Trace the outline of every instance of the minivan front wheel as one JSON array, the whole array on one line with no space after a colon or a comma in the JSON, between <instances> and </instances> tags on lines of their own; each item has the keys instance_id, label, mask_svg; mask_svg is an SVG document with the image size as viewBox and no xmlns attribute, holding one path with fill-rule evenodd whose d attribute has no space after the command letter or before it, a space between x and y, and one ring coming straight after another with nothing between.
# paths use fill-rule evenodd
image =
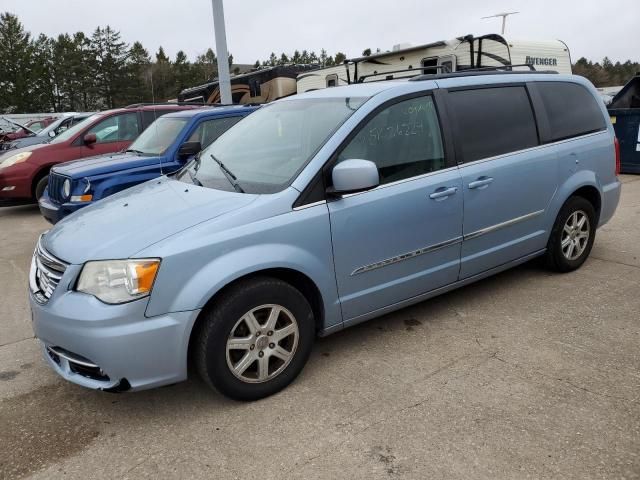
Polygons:
<instances>
[{"instance_id":1,"label":"minivan front wheel","mask_svg":"<svg viewBox=\"0 0 640 480\"><path fill-rule=\"evenodd\" d=\"M315 334L313 312L306 298L291 285L278 279L265 277L246 280L231 287L206 315L198 333L195 356L197 368L203 379L222 394L238 400L255 400L275 393L284 388L295 379L304 366L310 354Z\"/></svg>"},{"instance_id":2,"label":"minivan front wheel","mask_svg":"<svg viewBox=\"0 0 640 480\"><path fill-rule=\"evenodd\" d=\"M547 264L553 269L560 272L567 272L575 270L581 266L589 255L595 239L596 220L596 213L592 204L584 198L575 196L568 199L561 209L554 225L547 248Z\"/></svg>"}]
</instances>

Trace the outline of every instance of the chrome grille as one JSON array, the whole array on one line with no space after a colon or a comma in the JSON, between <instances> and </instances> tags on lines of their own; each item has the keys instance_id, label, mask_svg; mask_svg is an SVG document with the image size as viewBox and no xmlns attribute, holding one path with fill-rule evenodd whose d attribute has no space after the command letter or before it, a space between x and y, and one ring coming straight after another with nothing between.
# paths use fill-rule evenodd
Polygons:
<instances>
[{"instance_id":1,"label":"chrome grille","mask_svg":"<svg viewBox=\"0 0 640 480\"><path fill-rule=\"evenodd\" d=\"M52 295L61 279L68 265L64 262L56 258L45 250L42 244L42 235L38 241L32 260L29 278L30 289L38 303L46 303Z\"/></svg>"},{"instance_id":2,"label":"chrome grille","mask_svg":"<svg viewBox=\"0 0 640 480\"><path fill-rule=\"evenodd\" d=\"M53 201L57 203L62 203L66 200L63 197L62 188L63 190L63 184L66 178L51 171L49 175L48 188L48 192L49 198Z\"/></svg>"}]
</instances>

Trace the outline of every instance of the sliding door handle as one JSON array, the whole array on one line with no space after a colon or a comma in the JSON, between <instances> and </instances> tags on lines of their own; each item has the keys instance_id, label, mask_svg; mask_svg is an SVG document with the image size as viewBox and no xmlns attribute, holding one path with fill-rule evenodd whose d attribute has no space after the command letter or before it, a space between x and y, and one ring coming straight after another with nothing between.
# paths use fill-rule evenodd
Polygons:
<instances>
[{"instance_id":1,"label":"sliding door handle","mask_svg":"<svg viewBox=\"0 0 640 480\"><path fill-rule=\"evenodd\" d=\"M468 188L471 189L479 189L486 188L494 179L491 177L481 177L476 180L468 184Z\"/></svg>"}]
</instances>

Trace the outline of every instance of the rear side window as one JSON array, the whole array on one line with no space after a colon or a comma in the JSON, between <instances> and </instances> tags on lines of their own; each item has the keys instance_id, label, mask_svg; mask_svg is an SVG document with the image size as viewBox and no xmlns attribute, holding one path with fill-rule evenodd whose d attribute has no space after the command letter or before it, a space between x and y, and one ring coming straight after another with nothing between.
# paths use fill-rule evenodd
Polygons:
<instances>
[{"instance_id":1,"label":"rear side window","mask_svg":"<svg viewBox=\"0 0 640 480\"><path fill-rule=\"evenodd\" d=\"M606 128L602 112L593 95L582 85L572 83L552 82L540 82L536 84L548 117L550 141L556 141L603 130Z\"/></svg>"},{"instance_id":2,"label":"rear side window","mask_svg":"<svg viewBox=\"0 0 640 480\"><path fill-rule=\"evenodd\" d=\"M487 88L449 92L448 100L457 128L457 140L464 162L469 162L530 148L538 145L537 129L532 108L527 92L523 86Z\"/></svg>"}]
</instances>

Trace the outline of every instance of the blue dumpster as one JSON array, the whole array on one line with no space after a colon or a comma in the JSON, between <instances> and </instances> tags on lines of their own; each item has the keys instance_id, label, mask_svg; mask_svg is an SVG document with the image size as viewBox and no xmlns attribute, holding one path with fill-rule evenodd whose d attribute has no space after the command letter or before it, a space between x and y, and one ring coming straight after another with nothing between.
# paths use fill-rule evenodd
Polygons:
<instances>
[{"instance_id":1,"label":"blue dumpster","mask_svg":"<svg viewBox=\"0 0 640 480\"><path fill-rule=\"evenodd\" d=\"M630 80L612 100L608 107L608 110L620 145L621 167L621 172L626 173L640 173L640 73Z\"/></svg>"}]
</instances>

